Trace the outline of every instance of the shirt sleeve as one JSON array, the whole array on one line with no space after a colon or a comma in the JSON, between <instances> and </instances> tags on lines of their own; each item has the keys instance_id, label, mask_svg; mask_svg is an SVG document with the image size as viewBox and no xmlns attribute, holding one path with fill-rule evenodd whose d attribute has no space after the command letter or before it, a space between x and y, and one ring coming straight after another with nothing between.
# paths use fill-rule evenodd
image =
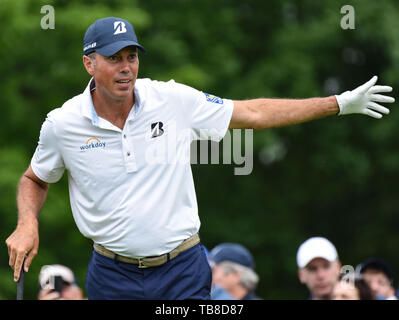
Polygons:
<instances>
[{"instance_id":1,"label":"shirt sleeve","mask_svg":"<svg viewBox=\"0 0 399 320\"><path fill-rule=\"evenodd\" d=\"M223 138L227 131L229 126L233 111L234 105L233 101L228 99L223 99L207 93L202 92L190 87L179 84L179 93L182 100L182 104L191 128L192 130L194 140L210 139L215 141L219 141Z\"/></svg>"},{"instance_id":2,"label":"shirt sleeve","mask_svg":"<svg viewBox=\"0 0 399 320\"><path fill-rule=\"evenodd\" d=\"M39 142L31 161L31 168L38 178L48 183L54 183L61 179L64 171L65 167L62 157L57 144L58 143L54 128L54 121L49 113L41 128Z\"/></svg>"}]
</instances>

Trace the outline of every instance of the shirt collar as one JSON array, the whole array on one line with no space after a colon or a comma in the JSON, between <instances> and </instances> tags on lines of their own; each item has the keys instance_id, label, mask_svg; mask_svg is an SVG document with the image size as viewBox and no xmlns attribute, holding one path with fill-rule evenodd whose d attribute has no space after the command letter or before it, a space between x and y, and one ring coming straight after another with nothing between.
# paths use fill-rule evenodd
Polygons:
<instances>
[{"instance_id":1,"label":"shirt collar","mask_svg":"<svg viewBox=\"0 0 399 320\"><path fill-rule=\"evenodd\" d=\"M98 125L98 116L95 110L91 94L91 91L95 89L95 83L94 78L91 78L83 93L82 110L82 115L90 119L91 120L93 125L96 126Z\"/></svg>"},{"instance_id":2,"label":"shirt collar","mask_svg":"<svg viewBox=\"0 0 399 320\"><path fill-rule=\"evenodd\" d=\"M91 93L95 88L96 86L94 78L91 78L83 93L82 110L82 115L90 119L94 126L98 126L99 118L95 109L94 106ZM143 101L142 96L139 91L141 91L137 86L137 79L133 90L135 103L129 115L129 117L133 116L134 118L142 108L142 103Z\"/></svg>"}]
</instances>

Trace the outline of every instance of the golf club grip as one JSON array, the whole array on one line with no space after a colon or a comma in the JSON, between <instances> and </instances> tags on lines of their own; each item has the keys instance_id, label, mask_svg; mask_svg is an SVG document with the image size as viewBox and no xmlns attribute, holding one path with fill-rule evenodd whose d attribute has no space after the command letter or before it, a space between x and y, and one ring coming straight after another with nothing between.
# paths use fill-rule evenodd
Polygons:
<instances>
[{"instance_id":1,"label":"golf club grip","mask_svg":"<svg viewBox=\"0 0 399 320\"><path fill-rule=\"evenodd\" d=\"M23 300L24 281L24 268L25 258L22 264L20 275L19 279L17 283L17 300Z\"/></svg>"}]
</instances>

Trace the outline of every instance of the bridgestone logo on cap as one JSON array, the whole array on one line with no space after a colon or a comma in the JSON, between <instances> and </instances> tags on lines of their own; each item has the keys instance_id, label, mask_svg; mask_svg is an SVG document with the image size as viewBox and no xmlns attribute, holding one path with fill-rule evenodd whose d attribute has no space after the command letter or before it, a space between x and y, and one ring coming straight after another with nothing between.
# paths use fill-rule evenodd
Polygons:
<instances>
[{"instance_id":1,"label":"bridgestone logo on cap","mask_svg":"<svg viewBox=\"0 0 399 320\"><path fill-rule=\"evenodd\" d=\"M123 21L115 21L114 24L114 35L122 33L126 33L127 32L125 24Z\"/></svg>"}]
</instances>

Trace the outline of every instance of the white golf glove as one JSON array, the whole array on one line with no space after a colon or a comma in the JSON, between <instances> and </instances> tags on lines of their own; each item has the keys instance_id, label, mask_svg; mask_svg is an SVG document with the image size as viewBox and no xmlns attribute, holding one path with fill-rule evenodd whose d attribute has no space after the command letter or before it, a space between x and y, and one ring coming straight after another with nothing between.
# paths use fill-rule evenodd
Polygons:
<instances>
[{"instance_id":1,"label":"white golf glove","mask_svg":"<svg viewBox=\"0 0 399 320\"><path fill-rule=\"evenodd\" d=\"M392 87L375 85L379 77L375 76L371 80L351 91L347 91L339 95L335 95L339 106L339 111L338 115L343 115L357 113L364 114L377 119L382 118L383 114L389 114L389 109L380 105L376 102L385 103L392 103L396 100L392 97L379 94L380 93L392 91Z\"/></svg>"}]
</instances>

